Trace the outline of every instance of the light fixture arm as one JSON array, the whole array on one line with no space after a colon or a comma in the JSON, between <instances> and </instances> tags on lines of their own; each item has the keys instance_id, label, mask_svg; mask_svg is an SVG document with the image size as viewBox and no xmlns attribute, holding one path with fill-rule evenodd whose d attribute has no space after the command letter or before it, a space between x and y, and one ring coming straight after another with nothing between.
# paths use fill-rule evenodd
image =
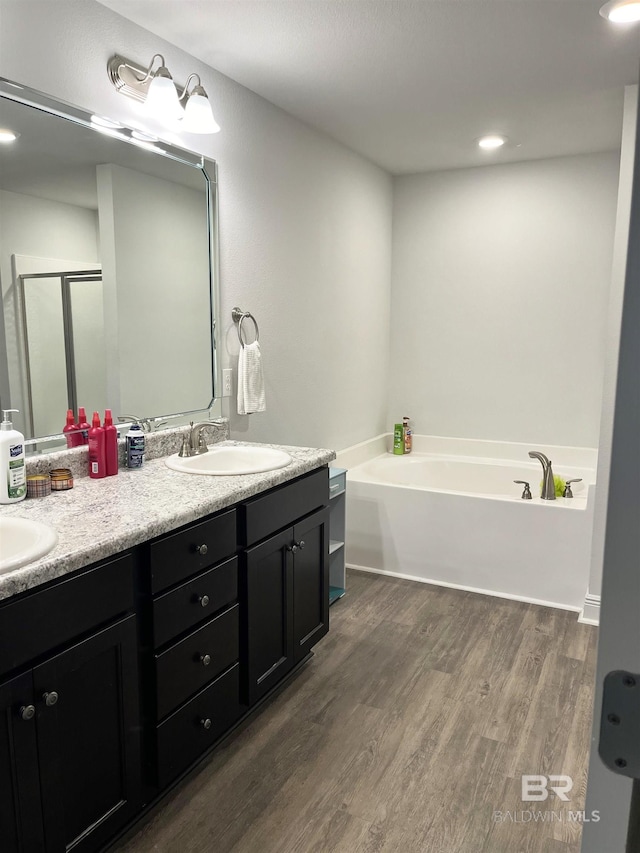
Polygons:
<instances>
[{"instance_id":1,"label":"light fixture arm","mask_svg":"<svg viewBox=\"0 0 640 853\"><path fill-rule=\"evenodd\" d=\"M156 75L170 77L169 73L166 69L164 56L155 53L148 67L140 64L116 54L108 61L107 70L109 79L118 92L141 102L146 100L151 81ZM154 62L159 58L161 62L157 72L152 73Z\"/></svg>"}]
</instances>

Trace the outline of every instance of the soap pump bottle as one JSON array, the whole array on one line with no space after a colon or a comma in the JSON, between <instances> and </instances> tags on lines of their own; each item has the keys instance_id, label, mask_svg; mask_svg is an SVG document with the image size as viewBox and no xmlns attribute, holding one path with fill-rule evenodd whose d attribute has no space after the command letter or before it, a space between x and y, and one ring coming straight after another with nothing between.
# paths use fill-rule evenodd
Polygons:
<instances>
[{"instance_id":1,"label":"soap pump bottle","mask_svg":"<svg viewBox=\"0 0 640 853\"><path fill-rule=\"evenodd\" d=\"M106 474L105 432L100 423L99 414L94 411L91 427L88 434L89 454L89 476L95 479L104 478Z\"/></svg>"},{"instance_id":2,"label":"soap pump bottle","mask_svg":"<svg viewBox=\"0 0 640 853\"><path fill-rule=\"evenodd\" d=\"M14 409L3 410L4 419L0 425L0 503L7 504L23 500L26 496L27 489L26 484L26 472L23 434L14 429L9 417L12 412L19 412Z\"/></svg>"},{"instance_id":3,"label":"soap pump bottle","mask_svg":"<svg viewBox=\"0 0 640 853\"><path fill-rule=\"evenodd\" d=\"M404 455L404 437L403 424L398 423L394 425L393 452L393 454L398 455Z\"/></svg>"},{"instance_id":4,"label":"soap pump bottle","mask_svg":"<svg viewBox=\"0 0 640 853\"><path fill-rule=\"evenodd\" d=\"M103 425L105 440L106 475L110 476L118 473L118 437L117 428L113 425L112 413L110 409L106 409L104 419Z\"/></svg>"}]
</instances>

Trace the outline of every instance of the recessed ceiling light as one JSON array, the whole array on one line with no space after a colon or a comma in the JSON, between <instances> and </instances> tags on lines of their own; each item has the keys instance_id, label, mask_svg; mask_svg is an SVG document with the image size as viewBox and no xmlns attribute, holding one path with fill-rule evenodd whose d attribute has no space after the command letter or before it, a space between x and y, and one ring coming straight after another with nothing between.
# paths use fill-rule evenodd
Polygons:
<instances>
[{"instance_id":1,"label":"recessed ceiling light","mask_svg":"<svg viewBox=\"0 0 640 853\"><path fill-rule=\"evenodd\" d=\"M118 122L110 119L95 115L91 115L91 122L92 124L102 128L115 129L119 129L123 126Z\"/></svg>"},{"instance_id":2,"label":"recessed ceiling light","mask_svg":"<svg viewBox=\"0 0 640 853\"><path fill-rule=\"evenodd\" d=\"M507 140L505 136L494 134L482 137L477 140L477 144L482 148L486 150L491 150L499 148L505 144Z\"/></svg>"},{"instance_id":3,"label":"recessed ceiling light","mask_svg":"<svg viewBox=\"0 0 640 853\"><path fill-rule=\"evenodd\" d=\"M612 0L600 9L600 15L615 23L630 23L640 21L640 0Z\"/></svg>"},{"instance_id":4,"label":"recessed ceiling light","mask_svg":"<svg viewBox=\"0 0 640 853\"><path fill-rule=\"evenodd\" d=\"M11 130L7 129L0 129L0 143L7 144L14 142L19 136L19 134Z\"/></svg>"}]
</instances>

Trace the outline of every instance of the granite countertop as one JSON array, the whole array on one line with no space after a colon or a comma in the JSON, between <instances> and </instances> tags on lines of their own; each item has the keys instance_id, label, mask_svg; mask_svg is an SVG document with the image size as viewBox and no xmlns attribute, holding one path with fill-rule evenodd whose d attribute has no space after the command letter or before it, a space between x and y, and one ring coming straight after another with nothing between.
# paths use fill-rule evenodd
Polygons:
<instances>
[{"instance_id":1,"label":"granite countertop","mask_svg":"<svg viewBox=\"0 0 640 853\"><path fill-rule=\"evenodd\" d=\"M139 544L295 478L335 459L335 452L324 449L270 445L261 445L227 440L215 445L262 446L285 450L294 460L286 467L265 473L229 476L210 476L181 473L168 468L163 458L153 459L137 470L122 468L117 476L94 480L87 476L75 479L73 490L53 493L45 498L31 499L0 507L0 514L29 518L51 525L58 532L58 545L41 559L6 574L0 574L0 600L8 598Z\"/></svg>"}]
</instances>

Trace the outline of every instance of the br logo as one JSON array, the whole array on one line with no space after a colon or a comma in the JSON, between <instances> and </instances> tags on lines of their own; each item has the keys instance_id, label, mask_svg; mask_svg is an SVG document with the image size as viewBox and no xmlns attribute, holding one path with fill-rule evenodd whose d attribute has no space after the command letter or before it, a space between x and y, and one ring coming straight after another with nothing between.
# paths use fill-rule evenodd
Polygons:
<instances>
[{"instance_id":1,"label":"br logo","mask_svg":"<svg viewBox=\"0 0 640 853\"><path fill-rule=\"evenodd\" d=\"M573 786L573 781L571 777L566 775L522 775L522 801L526 802L541 801L547 801L550 790L562 801L569 801L569 793Z\"/></svg>"}]
</instances>

